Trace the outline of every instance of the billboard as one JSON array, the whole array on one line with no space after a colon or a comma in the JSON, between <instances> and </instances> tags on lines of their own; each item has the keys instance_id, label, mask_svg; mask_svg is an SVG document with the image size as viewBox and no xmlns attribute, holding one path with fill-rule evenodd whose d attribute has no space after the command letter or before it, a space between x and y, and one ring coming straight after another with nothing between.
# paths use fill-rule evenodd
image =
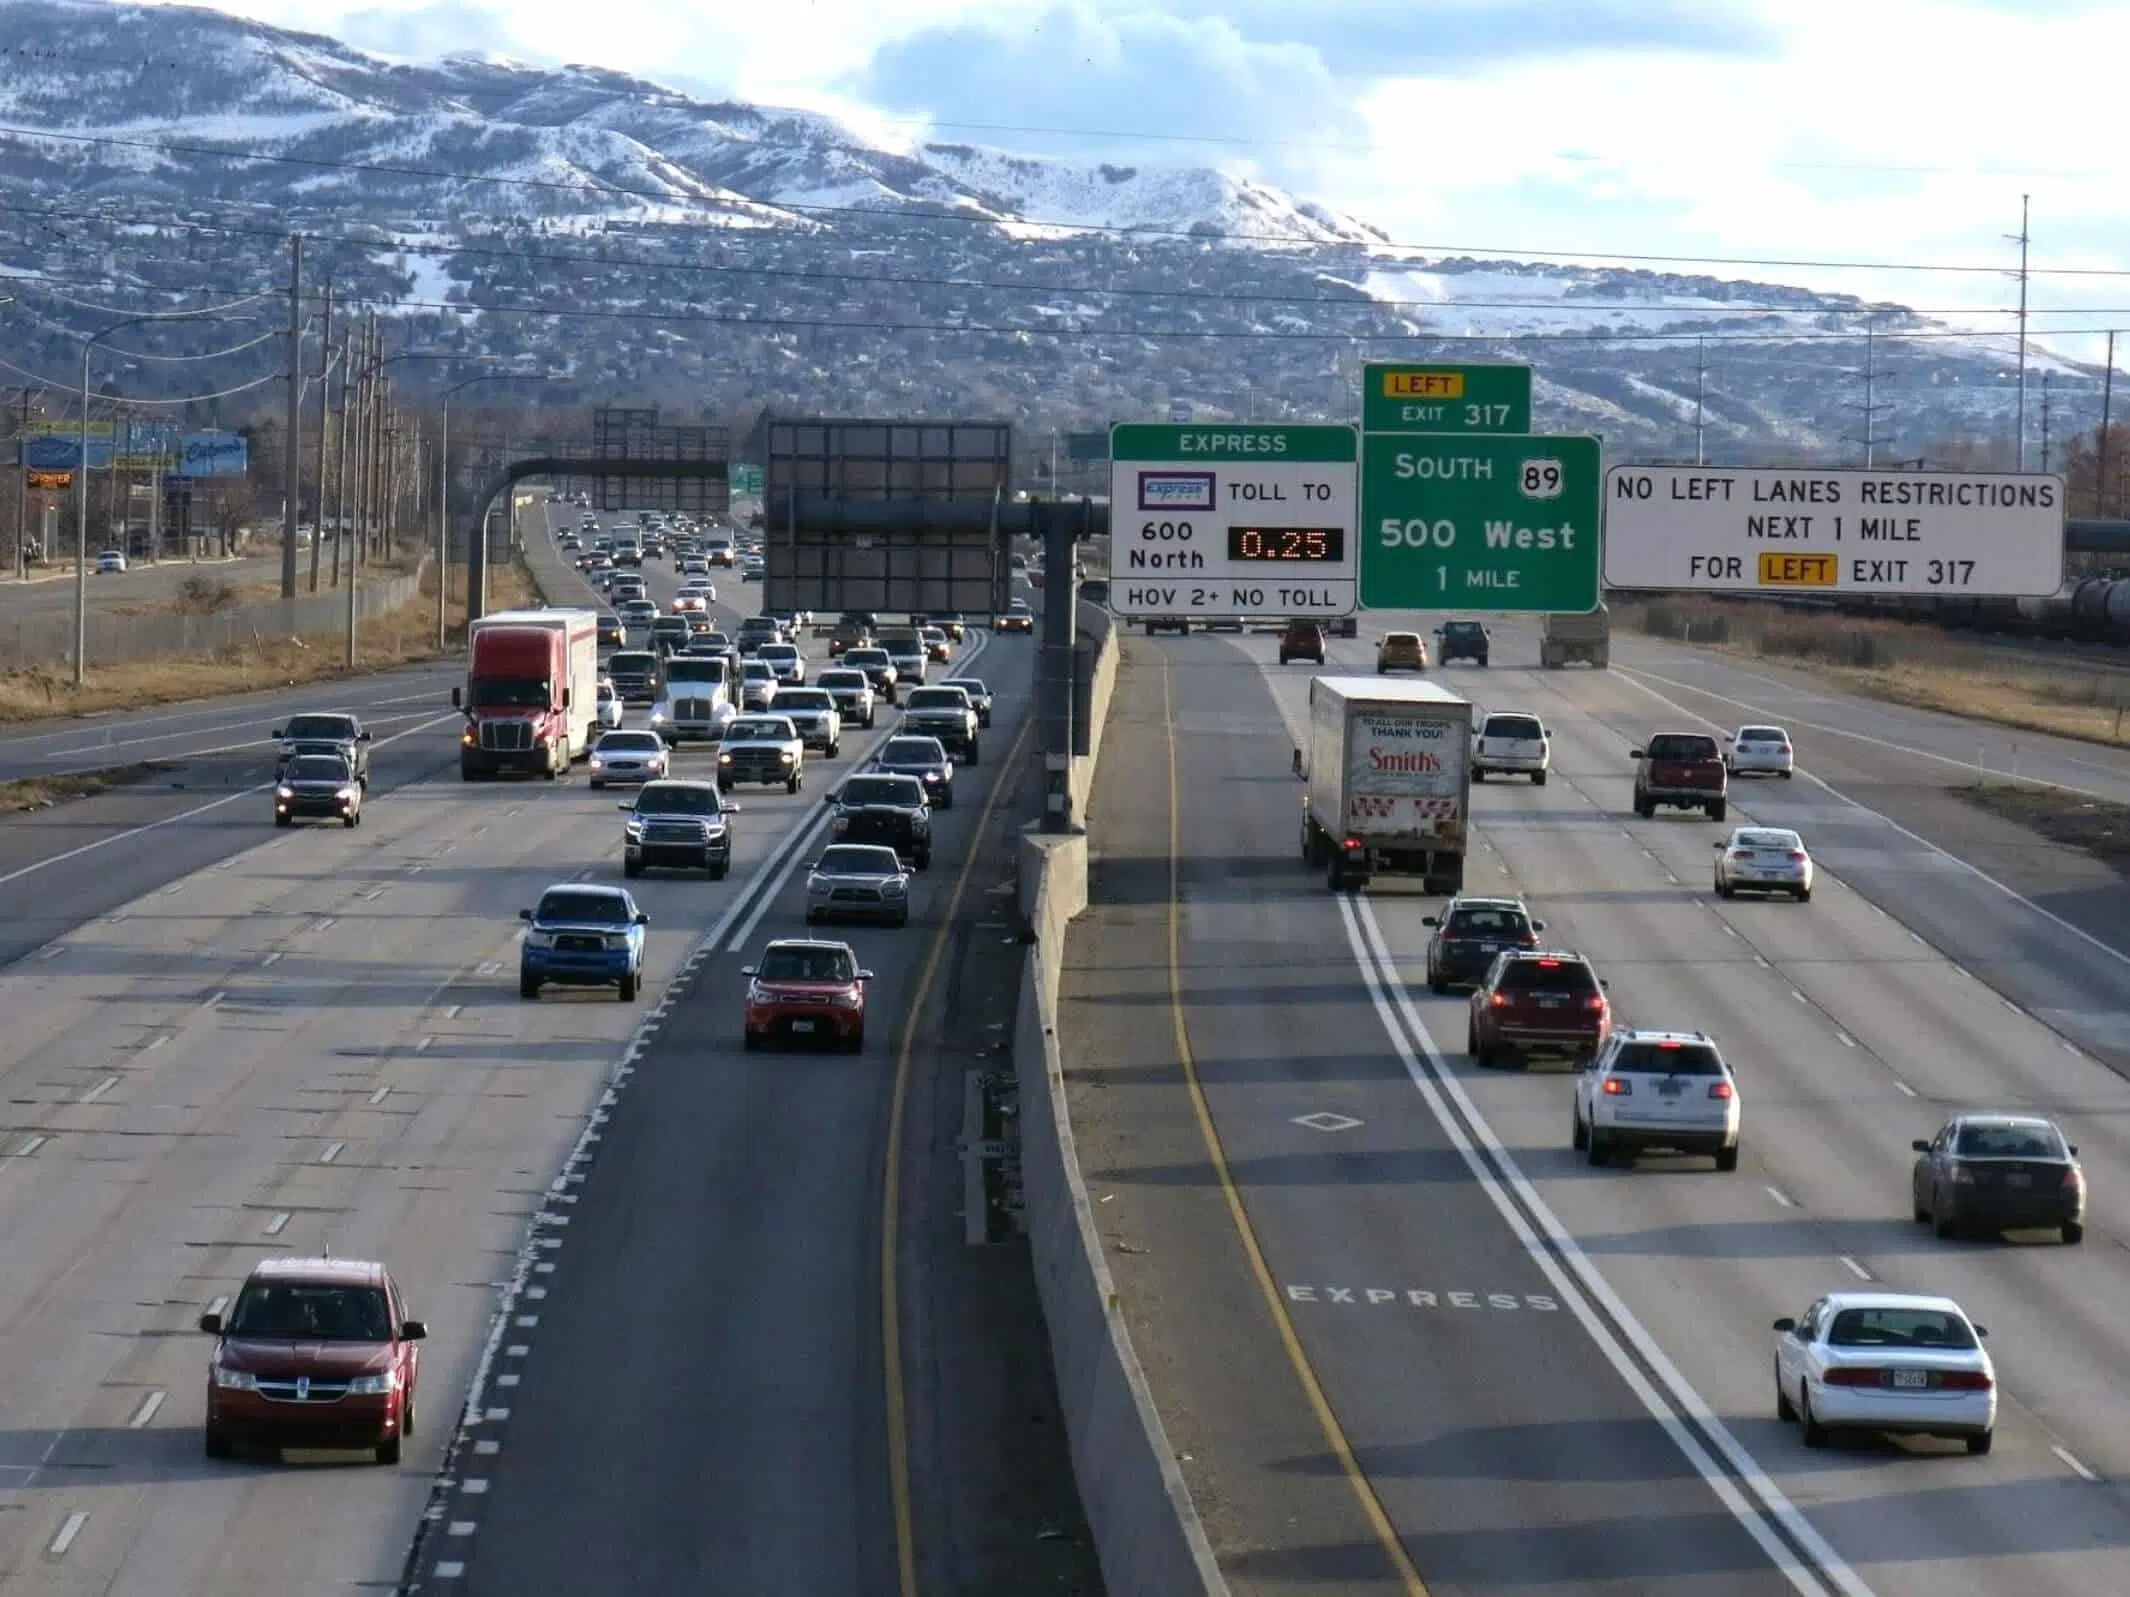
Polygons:
<instances>
[{"instance_id":1,"label":"billboard","mask_svg":"<svg viewBox=\"0 0 2130 1597\"><path fill-rule=\"evenodd\" d=\"M191 478L245 476L248 472L248 440L240 434L211 431L187 434L183 437L176 470L179 476Z\"/></svg>"},{"instance_id":2,"label":"billboard","mask_svg":"<svg viewBox=\"0 0 2130 1597\"><path fill-rule=\"evenodd\" d=\"M87 452L89 469L110 469L114 464L114 440L117 445L115 464L121 470L142 471L174 466L179 475L189 477L244 476L248 470L248 444L242 435L213 431L184 434L168 423L131 422L115 437L111 422L90 423ZM18 443L18 465L32 471L68 471L80 468L81 443L80 424L34 422Z\"/></svg>"}]
</instances>

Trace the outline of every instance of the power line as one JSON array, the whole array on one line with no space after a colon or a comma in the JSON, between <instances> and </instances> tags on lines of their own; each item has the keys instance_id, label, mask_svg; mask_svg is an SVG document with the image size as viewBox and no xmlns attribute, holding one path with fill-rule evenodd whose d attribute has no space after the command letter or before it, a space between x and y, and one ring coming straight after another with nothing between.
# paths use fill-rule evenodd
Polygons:
<instances>
[{"instance_id":1,"label":"power line","mask_svg":"<svg viewBox=\"0 0 2130 1597\"><path fill-rule=\"evenodd\" d=\"M72 133L0 125L0 137L147 151L168 156L186 156L382 176L562 193L585 199L638 198L665 206L748 207L806 215L843 215L872 221L992 225L1002 219L986 212L915 210L888 213L871 207L766 199L722 189L714 196L676 194L672 189L639 189L607 182L576 182L266 153L183 142ZM1372 241L1370 248L1441 257L1480 256L1541 260L1973 275L2000 275L2002 269L1994 265L1677 254L1604 250L1568 251L1390 241ZM1311 234L1233 232L1091 223L1034 223L1070 234L1182 239L1194 242L1280 243L1332 247L1331 242ZM2060 268L2032 268L2029 275L2076 278L2130 278L2130 268Z\"/></svg>"},{"instance_id":2,"label":"power line","mask_svg":"<svg viewBox=\"0 0 2130 1597\"><path fill-rule=\"evenodd\" d=\"M125 398L116 402L129 406L183 406L234 396L283 379L283 373L274 372L233 387L208 393L174 398ZM78 383L71 386L43 376L0 357L0 368L67 394L78 391ZM91 397L109 399L114 396L98 394Z\"/></svg>"}]
</instances>

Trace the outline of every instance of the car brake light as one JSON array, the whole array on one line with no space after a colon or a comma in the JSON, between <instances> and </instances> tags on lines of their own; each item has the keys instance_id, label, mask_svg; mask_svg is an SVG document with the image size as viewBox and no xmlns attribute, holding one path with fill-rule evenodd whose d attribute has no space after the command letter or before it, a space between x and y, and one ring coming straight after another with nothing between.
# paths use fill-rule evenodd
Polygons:
<instances>
[{"instance_id":1,"label":"car brake light","mask_svg":"<svg viewBox=\"0 0 2130 1597\"><path fill-rule=\"evenodd\" d=\"M1806 861L1807 857L1806 853L1802 851L1791 851L1787 856L1790 862L1801 863Z\"/></svg>"},{"instance_id":2,"label":"car brake light","mask_svg":"<svg viewBox=\"0 0 2130 1597\"><path fill-rule=\"evenodd\" d=\"M1679 1050L1683 1045L1679 1042L1675 1040L1660 1041L1657 1045L1660 1050Z\"/></svg>"},{"instance_id":3,"label":"car brake light","mask_svg":"<svg viewBox=\"0 0 2130 1597\"><path fill-rule=\"evenodd\" d=\"M1777 752L1783 755L1789 755L1793 752L1791 746L1784 744L1778 747Z\"/></svg>"},{"instance_id":4,"label":"car brake light","mask_svg":"<svg viewBox=\"0 0 2130 1597\"><path fill-rule=\"evenodd\" d=\"M1603 1083L1603 1091L1608 1095L1621 1096L1632 1095L1632 1083L1617 1077L1607 1077Z\"/></svg>"},{"instance_id":5,"label":"car brake light","mask_svg":"<svg viewBox=\"0 0 2130 1597\"><path fill-rule=\"evenodd\" d=\"M1509 995L1502 993L1495 993L1490 998L1490 1006L1497 1008L1507 1007L1510 1002Z\"/></svg>"},{"instance_id":6,"label":"car brake light","mask_svg":"<svg viewBox=\"0 0 2130 1597\"><path fill-rule=\"evenodd\" d=\"M1552 969L1559 968L1561 961L1554 959L1542 959L1537 962L1540 968L1547 969Z\"/></svg>"},{"instance_id":7,"label":"car brake light","mask_svg":"<svg viewBox=\"0 0 2130 1597\"><path fill-rule=\"evenodd\" d=\"M1586 998L1584 1006L1587 1010L1595 1012L1602 1011L1606 1006L1606 999L1601 995L1593 995Z\"/></svg>"},{"instance_id":8,"label":"car brake light","mask_svg":"<svg viewBox=\"0 0 2130 1597\"><path fill-rule=\"evenodd\" d=\"M1362 846L1361 840L1354 838L1348 838L1343 841L1342 848L1347 851L1358 851Z\"/></svg>"},{"instance_id":9,"label":"car brake light","mask_svg":"<svg viewBox=\"0 0 2130 1597\"><path fill-rule=\"evenodd\" d=\"M1752 857L1750 850L1744 849L1732 850L1730 857L1733 861L1746 861Z\"/></svg>"},{"instance_id":10,"label":"car brake light","mask_svg":"<svg viewBox=\"0 0 2130 1597\"><path fill-rule=\"evenodd\" d=\"M1950 1179L1953 1184L1974 1184L1976 1179L1974 1173L1964 1166L1955 1164L1950 1173Z\"/></svg>"},{"instance_id":11,"label":"car brake light","mask_svg":"<svg viewBox=\"0 0 2130 1597\"><path fill-rule=\"evenodd\" d=\"M2074 1166L2065 1169L2061 1182L2062 1187L2068 1189L2074 1189L2082 1186L2082 1174L2078 1167Z\"/></svg>"},{"instance_id":12,"label":"car brake light","mask_svg":"<svg viewBox=\"0 0 2130 1597\"><path fill-rule=\"evenodd\" d=\"M1845 1367L1829 1369L1823 1378L1825 1385L1848 1387L1866 1387L1883 1385L1885 1372L1881 1369L1869 1367Z\"/></svg>"},{"instance_id":13,"label":"car brake light","mask_svg":"<svg viewBox=\"0 0 2130 1597\"><path fill-rule=\"evenodd\" d=\"M1967 1370L1949 1370L1938 1372L1938 1385L1945 1389L1972 1391L1990 1391L1994 1385L1993 1377L1987 1372Z\"/></svg>"},{"instance_id":14,"label":"car brake light","mask_svg":"<svg viewBox=\"0 0 2130 1597\"><path fill-rule=\"evenodd\" d=\"M1719 1082L1711 1085L1708 1091L1708 1095L1711 1099L1722 1100L1729 1100L1732 1096L1732 1086L1726 1082Z\"/></svg>"}]
</instances>

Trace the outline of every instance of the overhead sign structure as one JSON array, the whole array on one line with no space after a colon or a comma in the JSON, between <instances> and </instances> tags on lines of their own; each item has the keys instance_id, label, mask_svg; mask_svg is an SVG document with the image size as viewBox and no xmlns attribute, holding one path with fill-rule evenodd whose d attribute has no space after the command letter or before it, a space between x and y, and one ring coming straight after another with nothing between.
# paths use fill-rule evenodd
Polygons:
<instances>
[{"instance_id":1,"label":"overhead sign structure","mask_svg":"<svg viewBox=\"0 0 2130 1597\"><path fill-rule=\"evenodd\" d=\"M1605 476L1605 585L1621 589L1778 593L2047 597L2064 582L2065 480L2056 474L1794 469L1617 466Z\"/></svg>"},{"instance_id":2,"label":"overhead sign structure","mask_svg":"<svg viewBox=\"0 0 2130 1597\"><path fill-rule=\"evenodd\" d=\"M1587 613L1599 605L1601 456L1598 440L1587 436L1370 436L1365 436L1361 491L1360 600L1366 609L1441 610L1481 613Z\"/></svg>"},{"instance_id":3,"label":"overhead sign structure","mask_svg":"<svg viewBox=\"0 0 2130 1597\"><path fill-rule=\"evenodd\" d=\"M1532 368L1513 364L1456 364L1372 363L1363 366L1362 428L1365 433L1449 434L1464 433L1528 434L1532 427Z\"/></svg>"},{"instance_id":4,"label":"overhead sign structure","mask_svg":"<svg viewBox=\"0 0 2130 1597\"><path fill-rule=\"evenodd\" d=\"M1358 437L1351 425L1203 425L1119 424L1111 429L1111 609L1126 617L1345 616L1356 609Z\"/></svg>"}]
</instances>

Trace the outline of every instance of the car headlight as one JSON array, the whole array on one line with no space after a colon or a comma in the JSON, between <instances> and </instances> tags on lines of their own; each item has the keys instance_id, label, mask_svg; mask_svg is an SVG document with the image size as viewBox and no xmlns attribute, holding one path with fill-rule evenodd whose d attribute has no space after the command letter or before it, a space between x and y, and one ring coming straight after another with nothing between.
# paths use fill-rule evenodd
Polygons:
<instances>
[{"instance_id":1,"label":"car headlight","mask_svg":"<svg viewBox=\"0 0 2130 1597\"><path fill-rule=\"evenodd\" d=\"M720 752L718 756L718 760L720 764L730 764L733 758L732 754L728 752Z\"/></svg>"},{"instance_id":2,"label":"car headlight","mask_svg":"<svg viewBox=\"0 0 2130 1597\"><path fill-rule=\"evenodd\" d=\"M589 765L592 770L599 770L604 768L604 758L595 753L590 758Z\"/></svg>"},{"instance_id":3,"label":"car headlight","mask_svg":"<svg viewBox=\"0 0 2130 1597\"><path fill-rule=\"evenodd\" d=\"M861 1007L863 1003L863 996L862 991L853 990L836 994L831 1001L835 1006L843 1008L854 1008Z\"/></svg>"},{"instance_id":4,"label":"car headlight","mask_svg":"<svg viewBox=\"0 0 2130 1597\"><path fill-rule=\"evenodd\" d=\"M626 950L631 946L631 940L626 933L610 933L605 935L605 946L610 951Z\"/></svg>"},{"instance_id":5,"label":"car headlight","mask_svg":"<svg viewBox=\"0 0 2130 1597\"><path fill-rule=\"evenodd\" d=\"M631 838L638 838L642 835L644 828L643 820L632 817L625 821L625 834Z\"/></svg>"},{"instance_id":6,"label":"car headlight","mask_svg":"<svg viewBox=\"0 0 2130 1597\"><path fill-rule=\"evenodd\" d=\"M848 817L839 813L832 817L830 829L832 835L837 835L846 831L850 823Z\"/></svg>"},{"instance_id":7,"label":"car headlight","mask_svg":"<svg viewBox=\"0 0 2130 1597\"><path fill-rule=\"evenodd\" d=\"M389 1369L382 1372L360 1375L350 1380L347 1391L349 1395L383 1395L398 1388L400 1384L398 1371Z\"/></svg>"},{"instance_id":8,"label":"car headlight","mask_svg":"<svg viewBox=\"0 0 2130 1597\"><path fill-rule=\"evenodd\" d=\"M891 898L906 896L907 884L900 880L892 880L884 883L882 888L883 896Z\"/></svg>"},{"instance_id":9,"label":"car headlight","mask_svg":"<svg viewBox=\"0 0 2130 1597\"><path fill-rule=\"evenodd\" d=\"M780 749L779 754L780 761L787 764L792 762L796 757L792 751L788 749Z\"/></svg>"},{"instance_id":10,"label":"car headlight","mask_svg":"<svg viewBox=\"0 0 2130 1597\"><path fill-rule=\"evenodd\" d=\"M285 785L276 788L276 795L278 799L287 800L293 797L293 789Z\"/></svg>"},{"instance_id":11,"label":"car headlight","mask_svg":"<svg viewBox=\"0 0 2130 1597\"><path fill-rule=\"evenodd\" d=\"M668 717L665 711L654 709L650 719L654 725L661 724L667 721Z\"/></svg>"},{"instance_id":12,"label":"car headlight","mask_svg":"<svg viewBox=\"0 0 2130 1597\"><path fill-rule=\"evenodd\" d=\"M554 944L554 933L532 928L526 932L523 939L525 946L536 948L552 948Z\"/></svg>"},{"instance_id":13,"label":"car headlight","mask_svg":"<svg viewBox=\"0 0 2130 1597\"><path fill-rule=\"evenodd\" d=\"M339 789L337 796L341 801L353 801L359 790L356 785L350 784Z\"/></svg>"},{"instance_id":14,"label":"car headlight","mask_svg":"<svg viewBox=\"0 0 2130 1597\"><path fill-rule=\"evenodd\" d=\"M214 1383L220 1389L253 1391L257 1389L257 1376L252 1372L230 1368L217 1364L214 1368Z\"/></svg>"},{"instance_id":15,"label":"car headlight","mask_svg":"<svg viewBox=\"0 0 2130 1597\"><path fill-rule=\"evenodd\" d=\"M809 897L825 897L830 893L831 889L829 884L823 879L810 877L807 882L806 890Z\"/></svg>"}]
</instances>

